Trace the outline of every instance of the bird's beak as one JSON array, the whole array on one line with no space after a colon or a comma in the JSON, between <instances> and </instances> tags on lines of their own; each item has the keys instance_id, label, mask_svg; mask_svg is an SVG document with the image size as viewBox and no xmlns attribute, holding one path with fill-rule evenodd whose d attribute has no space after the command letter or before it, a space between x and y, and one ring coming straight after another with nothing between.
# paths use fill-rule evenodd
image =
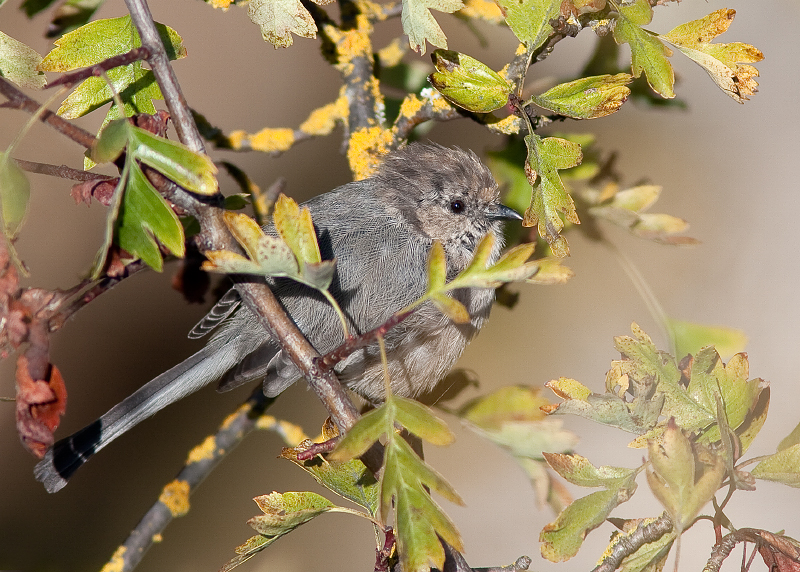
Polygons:
<instances>
[{"instance_id":1,"label":"bird's beak","mask_svg":"<svg viewBox=\"0 0 800 572\"><path fill-rule=\"evenodd\" d=\"M488 217L493 220L522 220L523 218L521 215L511 208L501 204L498 204L496 208L492 210L487 213Z\"/></svg>"}]
</instances>

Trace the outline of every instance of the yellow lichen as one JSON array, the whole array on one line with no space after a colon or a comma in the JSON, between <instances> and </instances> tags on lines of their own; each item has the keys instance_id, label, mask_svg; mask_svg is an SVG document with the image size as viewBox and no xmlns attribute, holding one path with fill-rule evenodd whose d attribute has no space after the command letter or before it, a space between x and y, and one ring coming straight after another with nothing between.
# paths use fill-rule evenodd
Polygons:
<instances>
[{"instance_id":1,"label":"yellow lichen","mask_svg":"<svg viewBox=\"0 0 800 572\"><path fill-rule=\"evenodd\" d=\"M213 458L216 447L216 440L214 436L208 436L201 444L193 448L190 452L187 459L187 464L198 462L204 460L209 460Z\"/></svg>"},{"instance_id":2,"label":"yellow lichen","mask_svg":"<svg viewBox=\"0 0 800 572\"><path fill-rule=\"evenodd\" d=\"M283 420L279 422L284 440L289 446L296 446L307 438L307 436L300 426Z\"/></svg>"},{"instance_id":3,"label":"yellow lichen","mask_svg":"<svg viewBox=\"0 0 800 572\"><path fill-rule=\"evenodd\" d=\"M275 428L277 423L277 419L274 416L265 414L260 416L257 420L256 424L256 428L264 430L271 430Z\"/></svg>"},{"instance_id":4,"label":"yellow lichen","mask_svg":"<svg viewBox=\"0 0 800 572\"><path fill-rule=\"evenodd\" d=\"M209 0L208 2L213 8L218 9L222 9L223 11L227 11L234 0Z\"/></svg>"},{"instance_id":5,"label":"yellow lichen","mask_svg":"<svg viewBox=\"0 0 800 572\"><path fill-rule=\"evenodd\" d=\"M114 553L109 561L102 567L101 572L123 572L125 563L124 560L124 556L127 550L125 546L119 546Z\"/></svg>"},{"instance_id":6,"label":"yellow lichen","mask_svg":"<svg viewBox=\"0 0 800 572\"><path fill-rule=\"evenodd\" d=\"M292 129L286 128L266 128L256 133L251 135L242 130L238 130L231 132L228 138L233 149L239 150L246 146L254 150L266 152L280 152L288 150L294 142L294 133ZM246 141L250 145L245 145Z\"/></svg>"},{"instance_id":7,"label":"yellow lichen","mask_svg":"<svg viewBox=\"0 0 800 572\"><path fill-rule=\"evenodd\" d=\"M228 139L232 148L235 150L241 149L242 143L248 136L246 132L242 130L237 130L232 132L228 135Z\"/></svg>"},{"instance_id":8,"label":"yellow lichen","mask_svg":"<svg viewBox=\"0 0 800 572\"><path fill-rule=\"evenodd\" d=\"M159 543L163 541L163 537L162 534L158 533L155 533L151 538L151 539L153 543Z\"/></svg>"},{"instance_id":9,"label":"yellow lichen","mask_svg":"<svg viewBox=\"0 0 800 572\"><path fill-rule=\"evenodd\" d=\"M330 134L335 127L337 121L341 121L347 116L348 110L348 102L346 97L341 96L334 102L326 105L312 111L304 122L299 126L299 130L310 135L323 136Z\"/></svg>"},{"instance_id":10,"label":"yellow lichen","mask_svg":"<svg viewBox=\"0 0 800 572\"><path fill-rule=\"evenodd\" d=\"M410 94L405 97L400 106L399 117L406 118L411 118L415 116L423 106L424 104L422 100L414 94Z\"/></svg>"},{"instance_id":11,"label":"yellow lichen","mask_svg":"<svg viewBox=\"0 0 800 572\"><path fill-rule=\"evenodd\" d=\"M392 141L392 131L377 127L368 127L352 133L349 140L347 155L348 161L355 180L360 180L366 178L375 173L383 155L388 152L388 146Z\"/></svg>"},{"instance_id":12,"label":"yellow lichen","mask_svg":"<svg viewBox=\"0 0 800 572\"><path fill-rule=\"evenodd\" d=\"M361 14L367 18L382 21L387 18L386 14L382 6L375 2L368 0L358 0L356 3Z\"/></svg>"},{"instance_id":13,"label":"yellow lichen","mask_svg":"<svg viewBox=\"0 0 800 572\"><path fill-rule=\"evenodd\" d=\"M189 498L190 486L187 481L176 479L165 486L158 500L167 507L173 517L175 518L186 515L190 508Z\"/></svg>"},{"instance_id":14,"label":"yellow lichen","mask_svg":"<svg viewBox=\"0 0 800 572\"><path fill-rule=\"evenodd\" d=\"M392 67L399 64L402 58L408 50L408 43L403 41L399 38L395 38L386 46L377 52L380 63L382 67Z\"/></svg>"},{"instance_id":15,"label":"yellow lichen","mask_svg":"<svg viewBox=\"0 0 800 572\"><path fill-rule=\"evenodd\" d=\"M459 13L470 18L477 18L485 20L491 23L501 23L504 19L503 15L497 4L492 0L464 0L464 6Z\"/></svg>"},{"instance_id":16,"label":"yellow lichen","mask_svg":"<svg viewBox=\"0 0 800 572\"><path fill-rule=\"evenodd\" d=\"M518 56L523 54L527 51L527 47L524 43L520 43L515 51L515 56Z\"/></svg>"},{"instance_id":17,"label":"yellow lichen","mask_svg":"<svg viewBox=\"0 0 800 572\"><path fill-rule=\"evenodd\" d=\"M488 123L487 127L492 131L503 134L515 134L520 132L521 120L518 116L510 115L494 123Z\"/></svg>"},{"instance_id":18,"label":"yellow lichen","mask_svg":"<svg viewBox=\"0 0 800 572\"><path fill-rule=\"evenodd\" d=\"M294 133L292 129L286 128L265 128L255 134L246 136L251 146L255 150L266 152L281 152L290 149L294 141Z\"/></svg>"},{"instance_id":19,"label":"yellow lichen","mask_svg":"<svg viewBox=\"0 0 800 572\"><path fill-rule=\"evenodd\" d=\"M248 403L244 403L244 404L238 407L234 412L230 414L225 418L220 426L220 430L227 430L230 426L240 415L248 413L252 408Z\"/></svg>"},{"instance_id":20,"label":"yellow lichen","mask_svg":"<svg viewBox=\"0 0 800 572\"><path fill-rule=\"evenodd\" d=\"M447 111L454 107L453 105L443 98L438 92L435 92L431 95L430 100L432 108L435 113L439 113Z\"/></svg>"}]
</instances>

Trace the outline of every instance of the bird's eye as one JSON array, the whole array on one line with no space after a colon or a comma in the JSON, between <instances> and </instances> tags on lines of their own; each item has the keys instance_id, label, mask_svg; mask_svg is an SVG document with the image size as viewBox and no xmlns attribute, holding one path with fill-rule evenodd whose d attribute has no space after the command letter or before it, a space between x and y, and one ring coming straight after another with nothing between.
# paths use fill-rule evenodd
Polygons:
<instances>
[{"instance_id":1,"label":"bird's eye","mask_svg":"<svg viewBox=\"0 0 800 572\"><path fill-rule=\"evenodd\" d=\"M463 212L464 208L465 208L464 203L460 200L453 200L450 204L450 208L453 213L458 214L462 212Z\"/></svg>"}]
</instances>

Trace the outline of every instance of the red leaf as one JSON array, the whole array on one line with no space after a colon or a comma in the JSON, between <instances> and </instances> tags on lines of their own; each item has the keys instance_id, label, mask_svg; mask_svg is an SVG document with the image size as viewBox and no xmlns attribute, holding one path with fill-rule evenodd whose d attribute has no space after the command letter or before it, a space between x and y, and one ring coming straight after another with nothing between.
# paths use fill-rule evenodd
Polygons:
<instances>
[{"instance_id":1,"label":"red leaf","mask_svg":"<svg viewBox=\"0 0 800 572\"><path fill-rule=\"evenodd\" d=\"M53 434L60 422L60 418L66 410L66 390L63 379L57 367L50 363L45 380L35 380L30 377L27 358L23 354L17 359L16 380L17 393L16 400L16 417L18 433L25 448L40 459L54 442Z\"/></svg>"}]
</instances>

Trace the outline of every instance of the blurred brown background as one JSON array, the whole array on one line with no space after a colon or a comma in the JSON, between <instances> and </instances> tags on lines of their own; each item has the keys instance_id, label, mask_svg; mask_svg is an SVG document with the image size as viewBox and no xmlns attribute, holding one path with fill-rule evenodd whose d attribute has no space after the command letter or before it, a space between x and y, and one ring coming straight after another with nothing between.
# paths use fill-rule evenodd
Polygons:
<instances>
[{"instance_id":1,"label":"blurred brown background","mask_svg":"<svg viewBox=\"0 0 800 572\"><path fill-rule=\"evenodd\" d=\"M751 375L772 383L772 404L768 421L749 455L768 454L799 420L798 349L800 337L798 194L798 67L792 46L800 19L800 7L792 0L723 3L712 0L660 7L650 28L661 32L725 6L738 9L737 21L719 41L745 41L762 49L760 93L742 107L720 92L701 69L679 54L672 58L681 82L676 91L689 105L688 111L659 111L626 104L619 114L587 124L567 123L559 128L571 132L593 131L603 151L619 151L618 167L630 184L645 178L665 188L654 210L688 218L701 245L692 249L674 249L643 242L611 228L608 235L632 258L669 314L682 319L733 326L748 333ZM152 418L102 452L60 494L48 495L32 476L34 459L24 452L15 434L13 404L0 404L0 569L71 571L99 569L182 464L186 453L247 395L247 389L219 396L209 387ZM628 333L631 321L638 321L662 348L667 344L629 280L607 251L572 234L569 264L578 275L564 287L519 287L521 302L513 313L500 307L459 364L478 374L484 391L512 382L539 385L559 376L574 377L599 392L614 351L611 337ZM297 126L313 108L333 100L339 90L339 75L320 60L317 41L296 38L290 50L273 50L239 7L224 13L195 0L152 0L154 18L178 30L190 55L174 65L189 103L225 130ZM54 338L52 357L69 384L69 407L58 433L62 437L82 427L158 373L178 362L198 347L184 336L208 307L188 306L170 287L170 268L162 275L142 273L90 305ZM608 539L609 525L591 534L575 561L557 568L539 559L538 532L554 515L537 507L527 479L511 458L450 420L458 441L447 449L428 448L428 458L466 499L466 509L445 505L463 534L472 566L508 564L524 553L534 557L533 570L591 569ZM318 490L317 485L289 463L276 459L281 444L275 435L253 434L207 480L193 498L190 515L173 522L138 570L216 571L253 532L244 522L258 511L251 497L273 491ZM32 212L17 247L33 273L28 285L68 288L89 267L102 234L103 207L74 206L66 183L34 175ZM366 521L338 514L326 515L282 539L240 570L370 570L374 561L372 533ZM288 179L288 192L301 200L348 181L339 130L331 137L302 143L275 160L260 154L214 153L240 164L262 188L281 175ZM759 482L757 492L737 495L728 512L736 526L762 527L800 537L800 497L795 489ZM478 26L491 42L482 48L462 21L437 14L453 49L466 52L499 69L517 46L508 30ZM577 450L597 464L637 465L643 452L624 448L628 436L570 418L564 422L583 436ZM38 124L20 146L17 157L80 167L80 149ZM580 69L595 40L589 31L559 44L554 54L532 71L530 78L568 77ZM298 383L270 411L315 432L326 415L314 396ZM0 11L0 29L45 54L52 45L39 35L47 26L47 14L28 22L11 0ZM429 138L482 152L502 144L499 138L464 120L435 126ZM681 563L684 570L702 568L714 537L709 524L699 523L684 543ZM629 517L659 514L642 478L640 493L616 514ZM0 147L5 148L27 119L22 113L0 110ZM0 395L14 395L13 360L5 360L0 379ZM380 24L375 48L399 32L398 20ZM122 0L108 0L98 17L116 17L126 13ZM81 123L94 130L99 119L89 117ZM234 185L223 177L222 186L231 193Z\"/></svg>"}]
</instances>

